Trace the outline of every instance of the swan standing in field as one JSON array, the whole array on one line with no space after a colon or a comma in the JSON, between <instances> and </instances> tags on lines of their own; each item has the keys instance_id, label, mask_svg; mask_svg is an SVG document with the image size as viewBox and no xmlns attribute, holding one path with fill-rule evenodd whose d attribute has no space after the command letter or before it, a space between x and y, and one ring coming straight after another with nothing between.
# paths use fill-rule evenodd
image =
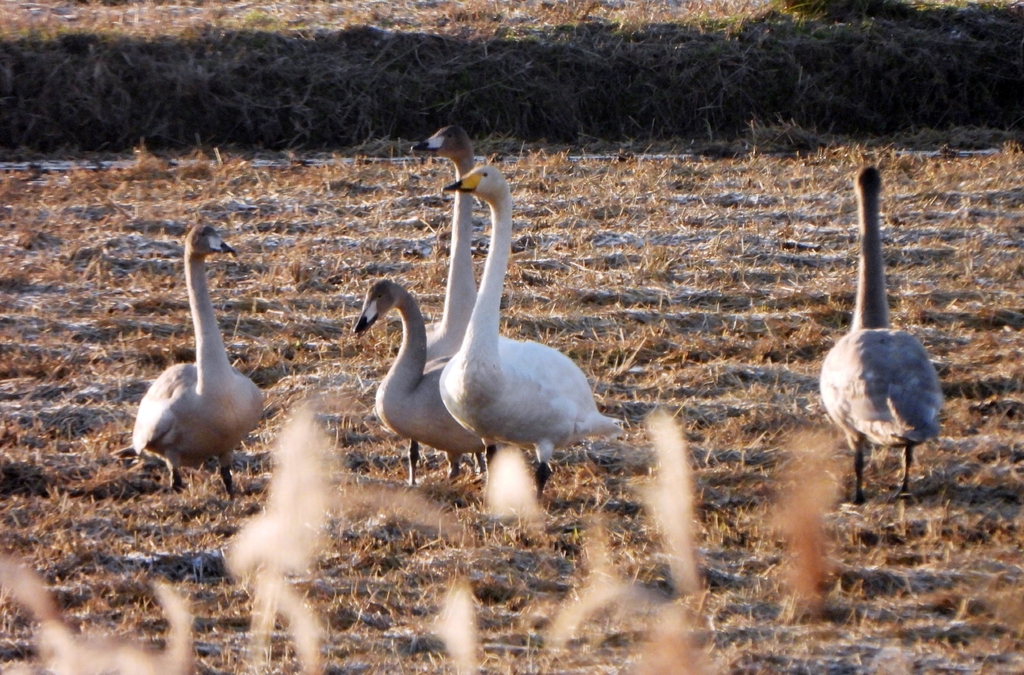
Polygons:
<instances>
[{"instance_id":1,"label":"swan standing in field","mask_svg":"<svg viewBox=\"0 0 1024 675\"><path fill-rule=\"evenodd\" d=\"M427 340L423 317L415 300L402 286L390 281L382 280L373 284L366 296L362 311L354 328L356 334L362 333L393 308L398 309L403 325L403 338L399 352L388 373L377 389L375 411L383 423L395 433L409 440L409 484L415 485L420 443L446 452L450 463L450 479L458 475L461 455L481 452L485 447L480 437L460 425L445 408L439 389L439 382L445 361L426 362Z\"/></svg>"},{"instance_id":2,"label":"swan standing in field","mask_svg":"<svg viewBox=\"0 0 1024 675\"><path fill-rule=\"evenodd\" d=\"M263 410L263 396L256 384L232 367L219 331L207 286L205 258L214 253L236 253L220 237L212 227L197 225L188 232L185 245L185 276L196 340L196 364L177 364L164 371L148 390L140 404L133 431L133 449L137 453L147 452L162 456L170 468L174 490L183 488L180 466L196 466L211 457L219 458L221 476L228 494L234 494L230 467L234 448L260 421Z\"/></svg>"},{"instance_id":3,"label":"swan standing in field","mask_svg":"<svg viewBox=\"0 0 1024 675\"><path fill-rule=\"evenodd\" d=\"M567 446L586 437L597 436L614 437L621 431L616 421L599 413L585 375L570 359L556 350L535 342L499 341L500 304L511 245L512 223L512 201L509 187L501 173L493 166L481 166L445 189L475 194L490 206L492 225L491 242L479 293L462 347L443 368L439 389L445 406L458 422L483 438L487 446L500 442L534 447L538 463L536 471L537 488L539 494L551 472L548 462L555 448Z\"/></svg>"},{"instance_id":4,"label":"swan standing in field","mask_svg":"<svg viewBox=\"0 0 1024 675\"><path fill-rule=\"evenodd\" d=\"M444 307L441 321L427 326L427 361L451 357L461 346L477 296L472 257L472 220L473 200L471 196L456 192L454 200L454 212L449 269ZM451 160L455 167L456 179L460 179L472 170L475 162L472 144L466 132L459 126L453 125L442 128L428 139L413 146L414 151L430 152Z\"/></svg>"},{"instance_id":5,"label":"swan standing in field","mask_svg":"<svg viewBox=\"0 0 1024 675\"><path fill-rule=\"evenodd\" d=\"M861 246L856 304L850 332L838 341L825 358L820 376L820 389L824 405L833 422L844 432L850 447L855 451L856 504L864 503L862 484L865 455L871 444L904 448L904 468L900 496L909 495L908 486L914 446L937 436L939 432L939 414L943 401L940 383L933 365L920 342L909 333L890 329L880 231L879 202L881 180L877 168L868 167L861 170L856 180Z\"/></svg>"}]
</instances>

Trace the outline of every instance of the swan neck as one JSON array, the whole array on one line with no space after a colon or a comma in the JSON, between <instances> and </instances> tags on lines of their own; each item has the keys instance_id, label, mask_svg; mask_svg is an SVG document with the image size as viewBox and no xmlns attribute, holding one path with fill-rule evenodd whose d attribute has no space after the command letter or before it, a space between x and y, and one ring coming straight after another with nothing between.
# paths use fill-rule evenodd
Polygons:
<instances>
[{"instance_id":1,"label":"swan neck","mask_svg":"<svg viewBox=\"0 0 1024 675\"><path fill-rule=\"evenodd\" d=\"M473 197L456 191L448 279L440 330L440 335L451 336L459 345L463 340L477 296L476 282L473 269L472 250L472 219Z\"/></svg>"},{"instance_id":2,"label":"swan neck","mask_svg":"<svg viewBox=\"0 0 1024 675\"><path fill-rule=\"evenodd\" d=\"M861 242L861 249L859 259L857 296L852 330L889 328L889 314L886 290L884 262L881 240L878 193L869 192L858 195L859 221L859 231Z\"/></svg>"},{"instance_id":3,"label":"swan neck","mask_svg":"<svg viewBox=\"0 0 1024 675\"><path fill-rule=\"evenodd\" d=\"M461 180L465 175L472 171L475 166L475 159L472 153L469 153L452 160L455 166L457 180Z\"/></svg>"},{"instance_id":4,"label":"swan neck","mask_svg":"<svg viewBox=\"0 0 1024 675\"><path fill-rule=\"evenodd\" d=\"M231 371L231 367L219 329L208 289L204 258L198 256L188 255L186 259L186 283L188 291L190 309L196 338L196 365L198 376L198 386L201 394L203 386L214 383Z\"/></svg>"},{"instance_id":5,"label":"swan neck","mask_svg":"<svg viewBox=\"0 0 1024 675\"><path fill-rule=\"evenodd\" d=\"M477 302L474 308L465 340L468 349L475 354L491 354L496 358L499 333L500 307L504 282L510 254L512 227L512 204L510 195L506 193L489 204L491 213L492 229L490 248L486 261Z\"/></svg>"},{"instance_id":6,"label":"swan neck","mask_svg":"<svg viewBox=\"0 0 1024 675\"><path fill-rule=\"evenodd\" d=\"M417 303L405 289L395 287L394 291L396 296L395 306L401 317L403 329L402 345L386 377L386 382L392 386L396 385L404 390L413 390L422 378L426 363L427 341L424 320Z\"/></svg>"}]
</instances>

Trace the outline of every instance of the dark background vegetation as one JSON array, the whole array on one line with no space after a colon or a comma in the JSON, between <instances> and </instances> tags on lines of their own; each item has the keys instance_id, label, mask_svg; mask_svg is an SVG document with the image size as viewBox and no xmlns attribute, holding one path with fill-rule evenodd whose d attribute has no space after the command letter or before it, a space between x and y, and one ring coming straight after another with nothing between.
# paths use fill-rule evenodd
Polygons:
<instances>
[{"instance_id":1,"label":"dark background vegetation","mask_svg":"<svg viewBox=\"0 0 1024 675\"><path fill-rule=\"evenodd\" d=\"M720 137L745 133L752 125L786 124L819 133L859 137L961 127L981 127L1020 133L1024 116L1024 12L1017 8L976 6L916 9L885 4L874 13L857 6L837 16L808 19L776 11L743 20L643 25L631 28L599 19L520 31L507 27L486 38L369 28L283 32L210 28L190 34L154 37L93 33L6 36L0 43L0 146L12 149L122 151L144 142L150 148L193 147L198 144L321 149L357 145L376 138L420 138L455 118L475 136L502 135L525 140L574 143L591 139L647 141Z\"/></svg>"}]
</instances>

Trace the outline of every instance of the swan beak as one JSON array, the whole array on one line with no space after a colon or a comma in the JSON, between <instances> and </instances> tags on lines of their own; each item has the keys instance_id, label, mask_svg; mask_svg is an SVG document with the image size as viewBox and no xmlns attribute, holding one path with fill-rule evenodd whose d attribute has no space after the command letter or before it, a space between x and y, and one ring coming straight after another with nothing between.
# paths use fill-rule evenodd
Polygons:
<instances>
[{"instance_id":1,"label":"swan beak","mask_svg":"<svg viewBox=\"0 0 1024 675\"><path fill-rule=\"evenodd\" d=\"M373 319L369 319L365 316L361 315L358 320L354 328L353 332L356 334L360 334L366 330L371 326L374 321Z\"/></svg>"},{"instance_id":2,"label":"swan beak","mask_svg":"<svg viewBox=\"0 0 1024 675\"><path fill-rule=\"evenodd\" d=\"M444 191L449 191L472 192L476 189L480 182L482 175L475 172L472 172L463 178L443 188Z\"/></svg>"},{"instance_id":3,"label":"swan beak","mask_svg":"<svg viewBox=\"0 0 1024 675\"><path fill-rule=\"evenodd\" d=\"M373 325L378 317L378 314L375 301L371 301L364 309L356 323L353 330L354 334L360 334Z\"/></svg>"},{"instance_id":4,"label":"swan beak","mask_svg":"<svg viewBox=\"0 0 1024 675\"><path fill-rule=\"evenodd\" d=\"M435 136L413 145L412 150L415 151L420 151L435 152L441 148L444 139Z\"/></svg>"},{"instance_id":5,"label":"swan beak","mask_svg":"<svg viewBox=\"0 0 1024 675\"><path fill-rule=\"evenodd\" d=\"M236 251L215 234L208 236L207 240L211 250L223 253L229 253L236 257L237 257Z\"/></svg>"}]
</instances>

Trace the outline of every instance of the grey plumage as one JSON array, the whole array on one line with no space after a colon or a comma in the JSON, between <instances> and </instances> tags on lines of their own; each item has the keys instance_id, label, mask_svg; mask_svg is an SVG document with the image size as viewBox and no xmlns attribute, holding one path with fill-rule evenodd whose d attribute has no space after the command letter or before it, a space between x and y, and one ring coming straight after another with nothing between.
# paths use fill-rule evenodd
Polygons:
<instances>
[{"instance_id":1,"label":"grey plumage","mask_svg":"<svg viewBox=\"0 0 1024 675\"><path fill-rule=\"evenodd\" d=\"M904 448L904 468L901 494L907 494L914 446L938 436L940 414L943 398L937 374L922 345L909 333L889 328L878 210L881 183L877 169L867 166L857 177L861 247L857 301L851 332L838 341L826 357L821 372L820 389L824 405L831 419L845 434L850 447L855 451L856 503L865 502L862 487L864 458L870 444Z\"/></svg>"}]
</instances>

